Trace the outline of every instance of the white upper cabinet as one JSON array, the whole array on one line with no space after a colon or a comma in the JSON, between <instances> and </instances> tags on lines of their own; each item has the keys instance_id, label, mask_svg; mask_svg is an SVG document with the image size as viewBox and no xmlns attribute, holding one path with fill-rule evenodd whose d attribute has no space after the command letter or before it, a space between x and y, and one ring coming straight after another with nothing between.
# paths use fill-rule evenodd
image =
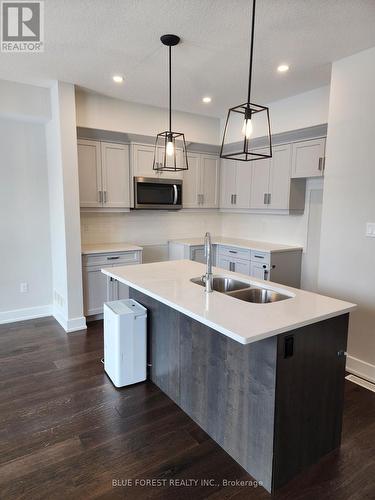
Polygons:
<instances>
[{"instance_id":1,"label":"white upper cabinet","mask_svg":"<svg viewBox=\"0 0 375 500\"><path fill-rule=\"evenodd\" d=\"M200 190L200 154L188 153L188 165L189 167L187 171L184 171L183 178L183 208L196 208L200 206L200 196L199 198Z\"/></svg>"},{"instance_id":2,"label":"white upper cabinet","mask_svg":"<svg viewBox=\"0 0 375 500\"><path fill-rule=\"evenodd\" d=\"M273 152L273 156L270 162L269 194L268 203L268 207L271 209L289 209L290 182L291 162L291 145L289 144L274 147Z\"/></svg>"},{"instance_id":3,"label":"white upper cabinet","mask_svg":"<svg viewBox=\"0 0 375 500\"><path fill-rule=\"evenodd\" d=\"M221 162L220 191L220 208L233 208L246 209L250 207L250 197L251 187L252 167L250 163L225 159Z\"/></svg>"},{"instance_id":4,"label":"white upper cabinet","mask_svg":"<svg viewBox=\"0 0 375 500\"><path fill-rule=\"evenodd\" d=\"M79 183L80 205L82 207L102 207L102 196L101 192L102 180L100 144L99 142L86 140L78 140L77 146L78 154Z\"/></svg>"},{"instance_id":5,"label":"white upper cabinet","mask_svg":"<svg viewBox=\"0 0 375 500\"><path fill-rule=\"evenodd\" d=\"M298 178L315 177L322 176L324 172L325 154L325 150L326 138L319 138L321 139L310 140L293 143L292 148L292 178Z\"/></svg>"},{"instance_id":6,"label":"white upper cabinet","mask_svg":"<svg viewBox=\"0 0 375 500\"><path fill-rule=\"evenodd\" d=\"M234 202L234 196L236 192L236 161L232 161L227 159L221 159L220 182L220 208L233 208Z\"/></svg>"},{"instance_id":7,"label":"white upper cabinet","mask_svg":"<svg viewBox=\"0 0 375 500\"><path fill-rule=\"evenodd\" d=\"M236 190L234 202L236 208L245 209L250 207L251 188L252 170L252 166L247 162L238 161L240 162L236 162Z\"/></svg>"},{"instance_id":8,"label":"white upper cabinet","mask_svg":"<svg viewBox=\"0 0 375 500\"><path fill-rule=\"evenodd\" d=\"M188 161L189 169L183 173L183 208L217 208L219 196L219 159L217 156L197 153L188 153Z\"/></svg>"},{"instance_id":9,"label":"white upper cabinet","mask_svg":"<svg viewBox=\"0 0 375 500\"><path fill-rule=\"evenodd\" d=\"M103 206L113 208L117 208L130 207L130 198L129 181L130 177L129 160L129 146L119 144L105 143L101 143L102 165Z\"/></svg>"},{"instance_id":10,"label":"white upper cabinet","mask_svg":"<svg viewBox=\"0 0 375 500\"><path fill-rule=\"evenodd\" d=\"M200 168L201 172L201 186L202 204L203 208L217 208L219 200L219 188L218 190L219 182L219 161L218 157L211 155L201 155L201 164Z\"/></svg>"},{"instance_id":11,"label":"white upper cabinet","mask_svg":"<svg viewBox=\"0 0 375 500\"><path fill-rule=\"evenodd\" d=\"M132 166L133 176L148 177L150 178L164 176L162 177L174 179L177 178L182 178L182 171L164 171L154 170L153 167L155 147L152 145L135 144L131 147L133 148L132 161ZM177 167L181 166L183 162L182 149L178 148L176 150L176 157ZM157 151L157 157L156 159L157 163L162 164L164 152L164 148L158 146Z\"/></svg>"},{"instance_id":12,"label":"white upper cabinet","mask_svg":"<svg viewBox=\"0 0 375 500\"><path fill-rule=\"evenodd\" d=\"M252 170L251 191L250 208L259 209L264 208L268 208L269 182L270 177L271 159L263 159L259 160L252 161Z\"/></svg>"},{"instance_id":13,"label":"white upper cabinet","mask_svg":"<svg viewBox=\"0 0 375 500\"><path fill-rule=\"evenodd\" d=\"M277 210L296 210L301 211L304 209L305 197L305 179L291 179L292 144L274 146L273 151L273 155L271 159L267 159L257 160L253 162L253 172L251 186L251 201L250 208L256 209Z\"/></svg>"},{"instance_id":14,"label":"white upper cabinet","mask_svg":"<svg viewBox=\"0 0 375 500\"><path fill-rule=\"evenodd\" d=\"M84 208L130 208L130 192L129 187L130 183L129 162L129 146L120 144L86 140L78 140L77 146L78 152L79 187L80 195L80 206Z\"/></svg>"},{"instance_id":15,"label":"white upper cabinet","mask_svg":"<svg viewBox=\"0 0 375 500\"><path fill-rule=\"evenodd\" d=\"M132 162L133 176L138 177L156 177L159 175L158 171L153 169L154 153L154 147L150 145L144 145L136 144L132 146L133 151Z\"/></svg>"}]
</instances>

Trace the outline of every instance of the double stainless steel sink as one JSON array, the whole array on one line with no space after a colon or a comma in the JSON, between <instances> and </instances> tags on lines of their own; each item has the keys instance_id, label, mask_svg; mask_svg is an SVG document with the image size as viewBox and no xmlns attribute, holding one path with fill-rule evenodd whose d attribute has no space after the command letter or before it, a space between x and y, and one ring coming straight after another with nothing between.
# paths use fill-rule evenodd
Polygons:
<instances>
[{"instance_id":1,"label":"double stainless steel sink","mask_svg":"<svg viewBox=\"0 0 375 500\"><path fill-rule=\"evenodd\" d=\"M291 296L279 293L279 292L247 283L224 276L213 276L212 288L213 290L243 301L255 303L270 303L285 300L291 298ZM205 284L204 276L193 278L190 281L203 287Z\"/></svg>"}]
</instances>

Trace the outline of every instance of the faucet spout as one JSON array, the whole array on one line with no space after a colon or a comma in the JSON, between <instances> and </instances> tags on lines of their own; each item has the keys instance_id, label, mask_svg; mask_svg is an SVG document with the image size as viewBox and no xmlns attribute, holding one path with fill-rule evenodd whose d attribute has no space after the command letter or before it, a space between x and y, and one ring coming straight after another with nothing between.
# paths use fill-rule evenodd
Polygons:
<instances>
[{"instance_id":1,"label":"faucet spout","mask_svg":"<svg viewBox=\"0 0 375 500\"><path fill-rule=\"evenodd\" d=\"M212 271L212 247L211 236L209 232L206 232L204 240L204 247L206 262L206 272L204 276L205 284L205 292L210 294L213 290L212 285L213 278Z\"/></svg>"}]
</instances>

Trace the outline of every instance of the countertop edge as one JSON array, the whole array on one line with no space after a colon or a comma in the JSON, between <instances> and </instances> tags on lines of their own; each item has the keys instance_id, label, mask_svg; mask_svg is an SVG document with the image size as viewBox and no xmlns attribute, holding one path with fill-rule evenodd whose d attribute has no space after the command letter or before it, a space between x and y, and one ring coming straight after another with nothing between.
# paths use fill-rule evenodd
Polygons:
<instances>
[{"instance_id":1,"label":"countertop edge","mask_svg":"<svg viewBox=\"0 0 375 500\"><path fill-rule=\"evenodd\" d=\"M174 303L130 281L120 277L115 272L111 272L110 269L103 268L101 271L105 274L138 291L166 305L207 326L233 340L245 345L278 335L284 333L292 331L302 327L322 321L348 313L356 309L357 305L353 304L341 310L331 312L326 314L277 329L262 333L249 338L238 335L209 320Z\"/></svg>"}]
</instances>

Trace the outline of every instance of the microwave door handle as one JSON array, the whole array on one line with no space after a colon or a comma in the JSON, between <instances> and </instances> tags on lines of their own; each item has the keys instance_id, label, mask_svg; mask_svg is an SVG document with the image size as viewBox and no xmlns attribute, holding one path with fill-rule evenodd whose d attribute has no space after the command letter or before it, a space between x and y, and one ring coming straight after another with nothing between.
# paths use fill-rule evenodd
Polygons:
<instances>
[{"instance_id":1,"label":"microwave door handle","mask_svg":"<svg viewBox=\"0 0 375 500\"><path fill-rule=\"evenodd\" d=\"M173 206L174 205L178 204L177 203L178 197L178 191L177 186L175 183L173 186L174 194Z\"/></svg>"}]
</instances>

